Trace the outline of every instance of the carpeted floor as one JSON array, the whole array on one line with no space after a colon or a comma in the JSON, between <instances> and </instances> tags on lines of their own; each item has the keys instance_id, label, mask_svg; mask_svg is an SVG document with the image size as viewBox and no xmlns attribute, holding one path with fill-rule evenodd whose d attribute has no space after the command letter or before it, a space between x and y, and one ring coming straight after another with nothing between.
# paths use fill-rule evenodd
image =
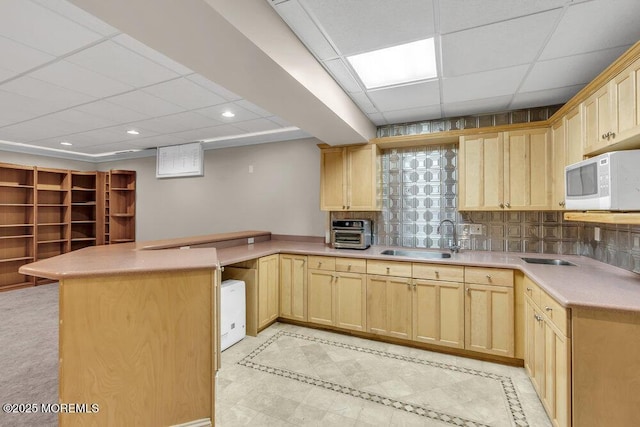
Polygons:
<instances>
[{"instance_id":1,"label":"carpeted floor","mask_svg":"<svg viewBox=\"0 0 640 427\"><path fill-rule=\"evenodd\" d=\"M0 293L0 404L25 404L58 403L58 283ZM57 426L57 416L53 414L16 414L0 411L0 426Z\"/></svg>"}]
</instances>

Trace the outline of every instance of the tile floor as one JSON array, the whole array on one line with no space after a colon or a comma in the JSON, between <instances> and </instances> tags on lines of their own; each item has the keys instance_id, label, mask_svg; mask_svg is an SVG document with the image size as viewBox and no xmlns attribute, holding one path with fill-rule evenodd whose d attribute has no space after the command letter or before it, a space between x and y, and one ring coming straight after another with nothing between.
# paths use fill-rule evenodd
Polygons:
<instances>
[{"instance_id":1,"label":"tile floor","mask_svg":"<svg viewBox=\"0 0 640 427\"><path fill-rule=\"evenodd\" d=\"M458 357L286 324L276 323L255 337L248 337L222 353L222 367L217 377L216 426L468 426L518 426L545 427L551 425L524 369Z\"/></svg>"}]
</instances>

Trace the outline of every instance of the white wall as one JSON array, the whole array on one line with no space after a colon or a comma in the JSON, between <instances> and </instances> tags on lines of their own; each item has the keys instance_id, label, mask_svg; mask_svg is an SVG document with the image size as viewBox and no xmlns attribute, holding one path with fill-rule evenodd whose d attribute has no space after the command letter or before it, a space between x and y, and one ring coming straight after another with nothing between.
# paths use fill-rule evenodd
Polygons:
<instances>
[{"instance_id":1,"label":"white wall","mask_svg":"<svg viewBox=\"0 0 640 427\"><path fill-rule=\"evenodd\" d=\"M98 164L98 170L125 169L137 171L136 237L138 241L245 230L263 230L278 234L324 236L325 215L319 208L320 152L317 139L307 139L205 151L204 177L165 179L155 179L155 157L110 162ZM253 173L248 173L249 165L253 165Z\"/></svg>"}]
</instances>

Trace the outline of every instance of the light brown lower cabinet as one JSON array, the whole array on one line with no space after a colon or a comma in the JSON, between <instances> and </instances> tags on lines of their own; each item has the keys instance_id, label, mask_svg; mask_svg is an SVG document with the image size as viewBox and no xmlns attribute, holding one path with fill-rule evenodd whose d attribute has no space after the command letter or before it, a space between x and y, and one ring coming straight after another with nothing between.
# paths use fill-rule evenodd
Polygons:
<instances>
[{"instance_id":1,"label":"light brown lower cabinet","mask_svg":"<svg viewBox=\"0 0 640 427\"><path fill-rule=\"evenodd\" d=\"M413 330L412 339L416 341L447 346L457 348L464 348L464 283L429 280L414 280L413 309Z\"/></svg>"},{"instance_id":2,"label":"light brown lower cabinet","mask_svg":"<svg viewBox=\"0 0 640 427\"><path fill-rule=\"evenodd\" d=\"M314 267L325 268L327 269L308 268L307 283L307 318L308 322L358 331L366 331L366 274L337 271L343 268L340 258L336 259L328 257L310 257L309 264ZM357 260L352 263L345 264L344 269L352 271L359 269L356 261L365 262L362 260Z\"/></svg>"},{"instance_id":3,"label":"light brown lower cabinet","mask_svg":"<svg viewBox=\"0 0 640 427\"><path fill-rule=\"evenodd\" d=\"M367 307L367 332L403 339L412 339L412 296L412 278L402 277L369 275L367 279L366 293Z\"/></svg>"},{"instance_id":4,"label":"light brown lower cabinet","mask_svg":"<svg viewBox=\"0 0 640 427\"><path fill-rule=\"evenodd\" d=\"M280 298L279 317L290 319L301 321L307 321L307 256L303 255L298 255L280 254Z\"/></svg>"},{"instance_id":5,"label":"light brown lower cabinet","mask_svg":"<svg viewBox=\"0 0 640 427\"><path fill-rule=\"evenodd\" d=\"M571 408L571 341L558 326L564 316L565 322L569 319L566 311L545 303L545 299L549 298L543 291L537 290L542 295L540 299L533 299L527 295L525 299L525 368L554 426L559 427L568 427L572 425ZM525 279L525 285L527 289L536 288L529 279ZM547 313L552 313L556 320L550 318Z\"/></svg>"},{"instance_id":6,"label":"light brown lower cabinet","mask_svg":"<svg viewBox=\"0 0 640 427\"><path fill-rule=\"evenodd\" d=\"M258 329L261 329L277 319L279 312L279 254L263 257L258 260Z\"/></svg>"}]
</instances>

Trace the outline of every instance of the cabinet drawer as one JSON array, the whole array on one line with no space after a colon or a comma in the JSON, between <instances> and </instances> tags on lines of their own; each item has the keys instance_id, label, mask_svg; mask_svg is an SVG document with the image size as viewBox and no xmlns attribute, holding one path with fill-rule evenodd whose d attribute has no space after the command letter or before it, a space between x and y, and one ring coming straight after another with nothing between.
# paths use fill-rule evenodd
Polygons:
<instances>
[{"instance_id":1,"label":"cabinet drawer","mask_svg":"<svg viewBox=\"0 0 640 427\"><path fill-rule=\"evenodd\" d=\"M343 272L366 273L366 267L367 263L365 259L347 258L335 258L335 270L338 271Z\"/></svg>"},{"instance_id":2,"label":"cabinet drawer","mask_svg":"<svg viewBox=\"0 0 640 427\"><path fill-rule=\"evenodd\" d=\"M412 265L412 277L418 279L437 280L455 282L464 282L464 267L462 266L448 265L436 264L414 263Z\"/></svg>"},{"instance_id":3,"label":"cabinet drawer","mask_svg":"<svg viewBox=\"0 0 640 427\"><path fill-rule=\"evenodd\" d=\"M312 269L323 270L335 271L336 262L334 257L314 256L308 256L308 268Z\"/></svg>"},{"instance_id":4,"label":"cabinet drawer","mask_svg":"<svg viewBox=\"0 0 640 427\"><path fill-rule=\"evenodd\" d=\"M470 283L489 285L504 286L513 287L514 279L513 271L509 269L475 267L465 267L465 282Z\"/></svg>"},{"instance_id":5,"label":"cabinet drawer","mask_svg":"<svg viewBox=\"0 0 640 427\"><path fill-rule=\"evenodd\" d=\"M394 262L371 260L367 260L367 273L369 274L406 277L411 277L412 273L412 268L411 263L407 262Z\"/></svg>"},{"instance_id":6,"label":"cabinet drawer","mask_svg":"<svg viewBox=\"0 0 640 427\"><path fill-rule=\"evenodd\" d=\"M569 316L568 309L563 307L555 300L543 291L541 291L541 310L551 322L554 325L566 336L570 337Z\"/></svg>"},{"instance_id":7,"label":"cabinet drawer","mask_svg":"<svg viewBox=\"0 0 640 427\"><path fill-rule=\"evenodd\" d=\"M538 285L532 281L532 280L525 276L524 281L524 294L528 296L539 308L541 304L541 294L542 292Z\"/></svg>"}]
</instances>

